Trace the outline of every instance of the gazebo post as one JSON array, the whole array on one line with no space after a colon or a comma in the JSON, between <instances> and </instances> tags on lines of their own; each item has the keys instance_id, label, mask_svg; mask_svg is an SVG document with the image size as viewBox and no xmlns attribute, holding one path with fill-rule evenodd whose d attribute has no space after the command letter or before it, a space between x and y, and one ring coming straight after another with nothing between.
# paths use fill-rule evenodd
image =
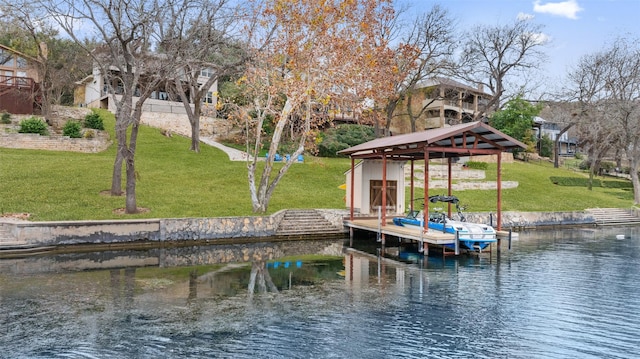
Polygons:
<instances>
[{"instance_id":1,"label":"gazebo post","mask_svg":"<svg viewBox=\"0 0 640 359\"><path fill-rule=\"evenodd\" d=\"M382 161L382 187L381 210L382 226L386 225L386 202L387 192L386 194L387 188L387 165L386 154L383 154Z\"/></svg>"},{"instance_id":2,"label":"gazebo post","mask_svg":"<svg viewBox=\"0 0 640 359\"><path fill-rule=\"evenodd\" d=\"M381 226L386 226L386 217L387 181L387 162L386 155L383 151L382 164L382 183L381 214ZM385 234L381 232L381 239L383 248L385 244Z\"/></svg>"},{"instance_id":3,"label":"gazebo post","mask_svg":"<svg viewBox=\"0 0 640 359\"><path fill-rule=\"evenodd\" d=\"M351 159L351 166L350 187L350 195L349 193L350 199L350 221L354 221L354 194L355 188L354 189L355 182L355 178L354 180L355 174L355 164L355 160L352 156Z\"/></svg>"},{"instance_id":4,"label":"gazebo post","mask_svg":"<svg viewBox=\"0 0 640 359\"><path fill-rule=\"evenodd\" d=\"M500 231L501 229L501 220L502 216L501 213L502 212L501 205L502 200L501 187L501 161L502 155L501 157L502 152L500 150L497 154L497 230Z\"/></svg>"},{"instance_id":5,"label":"gazebo post","mask_svg":"<svg viewBox=\"0 0 640 359\"><path fill-rule=\"evenodd\" d=\"M429 152L426 146L424 152L424 175L423 182L424 186L423 211L423 229L426 233L428 231L428 227L429 211L428 205L429 193Z\"/></svg>"},{"instance_id":6,"label":"gazebo post","mask_svg":"<svg viewBox=\"0 0 640 359\"><path fill-rule=\"evenodd\" d=\"M410 161L410 213L414 210L413 206L414 200L414 160L413 157Z\"/></svg>"},{"instance_id":7,"label":"gazebo post","mask_svg":"<svg viewBox=\"0 0 640 359\"><path fill-rule=\"evenodd\" d=\"M452 196L452 158L448 157L448 184L447 183L448 189L448 196ZM451 202L448 202L448 217L451 218Z\"/></svg>"}]
</instances>

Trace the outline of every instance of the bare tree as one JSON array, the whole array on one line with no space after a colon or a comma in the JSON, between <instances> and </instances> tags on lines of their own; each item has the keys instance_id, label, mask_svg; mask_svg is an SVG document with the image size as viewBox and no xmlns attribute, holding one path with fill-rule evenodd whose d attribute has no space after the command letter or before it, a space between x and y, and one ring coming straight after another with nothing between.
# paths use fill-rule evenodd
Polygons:
<instances>
[{"instance_id":1,"label":"bare tree","mask_svg":"<svg viewBox=\"0 0 640 359\"><path fill-rule=\"evenodd\" d=\"M125 0L64 0L54 4L46 2L42 3L54 17L59 24L76 43L82 46L84 42L83 35L96 36L103 45L94 51L87 49L99 71L106 79L105 83L110 99L115 105L117 151L112 178L111 195L121 195L122 169L123 162L126 170L126 213L138 213L136 197L136 181L135 158L138 133L143 104L157 88L161 81L171 73L172 64L153 53L154 47L160 40L156 25L166 18L168 9L180 9L183 3L173 3L169 1L140 0L133 3ZM82 24L90 34L77 31L76 27Z\"/></svg>"},{"instance_id":2,"label":"bare tree","mask_svg":"<svg viewBox=\"0 0 640 359\"><path fill-rule=\"evenodd\" d=\"M606 54L608 72L604 80L604 89L607 94L608 114L611 118L614 128L620 128L620 146L624 151L630 163L630 173L634 190L634 205L640 204L640 180L638 172L640 168L640 38L618 38L610 47Z\"/></svg>"},{"instance_id":3,"label":"bare tree","mask_svg":"<svg viewBox=\"0 0 640 359\"><path fill-rule=\"evenodd\" d=\"M491 97L482 109L475 115L476 119L485 116L487 112L498 110L503 103L503 99L508 92L507 85L509 78L537 68L544 58L543 46L546 41L542 31L542 25L536 24L527 18L520 18L512 23L504 25L476 25L466 32L464 44L460 58L460 66L456 72L457 76L469 83L482 86L491 92ZM523 93L522 88L512 89L513 95Z\"/></svg>"},{"instance_id":4,"label":"bare tree","mask_svg":"<svg viewBox=\"0 0 640 359\"><path fill-rule=\"evenodd\" d=\"M557 101L553 102L547 102L540 113L540 116L552 123L562 127L556 135L554 141L554 167L557 168L559 167L560 146L560 142L564 134L568 132L573 127L576 125L578 118L579 111L575 102L565 101Z\"/></svg>"},{"instance_id":5,"label":"bare tree","mask_svg":"<svg viewBox=\"0 0 640 359\"><path fill-rule=\"evenodd\" d=\"M578 104L578 110L576 116L576 130L580 140L579 145L587 153L590 169L589 189L592 188L593 177L596 173L603 158L609 150L615 147L623 136L621 127L616 125L612 118L612 104L607 82L611 72L610 63L610 54L603 52L583 56L577 66L569 73L569 81L570 87L573 91L573 97Z\"/></svg>"},{"instance_id":6,"label":"bare tree","mask_svg":"<svg viewBox=\"0 0 640 359\"><path fill-rule=\"evenodd\" d=\"M39 9L35 3L31 2L18 2L3 0L0 4L0 8L3 14L10 17L15 25L20 26L25 39L31 43L32 54L38 60L35 64L41 83L41 88L38 94L41 98L38 102L41 107L41 113L47 120L50 115L51 102L50 97L51 87L49 83L51 79L51 67L48 58L48 49L46 45L47 41L53 38L55 31L46 20L47 14Z\"/></svg>"},{"instance_id":7,"label":"bare tree","mask_svg":"<svg viewBox=\"0 0 640 359\"><path fill-rule=\"evenodd\" d=\"M429 12L417 17L402 41L402 45L398 47L396 51L398 58L398 76L396 76L395 93L390 97L385 107L386 119L386 132L388 133L397 105L404 101L406 114L409 118L411 126L411 132L416 132L416 120L421 117L432 102L439 98L440 91L435 91L436 96L430 96L431 101L416 105L413 100L418 88L426 85L426 81L444 73L452 71L454 63L452 57L456 45L455 22L446 9L444 9L438 5L434 5Z\"/></svg>"},{"instance_id":8,"label":"bare tree","mask_svg":"<svg viewBox=\"0 0 640 359\"><path fill-rule=\"evenodd\" d=\"M169 25L163 29L161 51L167 55L172 61L181 63L182 67L179 73L171 82L171 87L178 95L185 108L191 127L191 150L199 153L200 118L203 114L205 105L209 108L208 115L215 115L216 95L209 90L220 78L241 73L243 66L247 60L248 53L245 48L245 33L242 32L244 20L246 15L236 3L229 0L192 0L188 10L180 14L171 14Z\"/></svg>"},{"instance_id":9,"label":"bare tree","mask_svg":"<svg viewBox=\"0 0 640 359\"><path fill-rule=\"evenodd\" d=\"M0 0L0 8L5 17L0 20L0 43L39 60L41 63L37 64L36 69L41 80L41 90L44 96L40 102L45 102L41 106L41 112L45 117L49 117L49 104L64 104L69 105L73 103L73 94L75 82L85 77L91 73L92 64L89 56L70 39L61 37L58 31L49 24L34 21L34 17L46 17L46 16L26 7L19 7L13 2L7 2L7 0ZM87 38L85 46L89 48L94 48L96 44Z\"/></svg>"}]
</instances>

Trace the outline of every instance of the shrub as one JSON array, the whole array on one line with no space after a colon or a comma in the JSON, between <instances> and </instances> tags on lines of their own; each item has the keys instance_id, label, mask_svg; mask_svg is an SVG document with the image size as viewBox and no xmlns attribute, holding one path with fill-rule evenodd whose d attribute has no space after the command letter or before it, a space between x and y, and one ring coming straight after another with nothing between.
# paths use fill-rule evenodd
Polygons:
<instances>
[{"instance_id":1,"label":"shrub","mask_svg":"<svg viewBox=\"0 0 640 359\"><path fill-rule=\"evenodd\" d=\"M321 140L318 144L318 155L324 157L338 157L336 152L371 140L375 138L374 128L370 126L354 125L344 124L328 130L321 136Z\"/></svg>"},{"instance_id":2,"label":"shrub","mask_svg":"<svg viewBox=\"0 0 640 359\"><path fill-rule=\"evenodd\" d=\"M5 112L3 112L0 118L0 123L5 124L10 124L11 122L11 116L9 113Z\"/></svg>"},{"instance_id":3,"label":"shrub","mask_svg":"<svg viewBox=\"0 0 640 359\"><path fill-rule=\"evenodd\" d=\"M20 122L20 129L17 131L20 133L33 133L41 135L47 135L48 133L47 125L42 119L35 117L31 117L26 119L25 119Z\"/></svg>"},{"instance_id":4,"label":"shrub","mask_svg":"<svg viewBox=\"0 0 640 359\"><path fill-rule=\"evenodd\" d=\"M96 137L95 131L91 130L86 130L83 137L87 139L92 139Z\"/></svg>"},{"instance_id":5,"label":"shrub","mask_svg":"<svg viewBox=\"0 0 640 359\"><path fill-rule=\"evenodd\" d=\"M589 178L579 177L581 178L573 177L567 177L551 176L550 181L555 184L561 186L585 187L589 186L588 185ZM592 183L593 187L601 187L601 181L598 179L593 179Z\"/></svg>"},{"instance_id":6,"label":"shrub","mask_svg":"<svg viewBox=\"0 0 640 359\"><path fill-rule=\"evenodd\" d=\"M82 137L81 130L81 126L79 122L75 121L67 121L63 128L63 135L72 138L80 138Z\"/></svg>"},{"instance_id":7,"label":"shrub","mask_svg":"<svg viewBox=\"0 0 640 359\"><path fill-rule=\"evenodd\" d=\"M100 117L98 113L94 112L91 113L85 116L84 125L84 127L97 130L104 130L104 126L102 118Z\"/></svg>"},{"instance_id":8,"label":"shrub","mask_svg":"<svg viewBox=\"0 0 640 359\"><path fill-rule=\"evenodd\" d=\"M544 134L540 141L540 156L545 157L552 157L553 155L553 149L554 143L547 134Z\"/></svg>"},{"instance_id":9,"label":"shrub","mask_svg":"<svg viewBox=\"0 0 640 359\"><path fill-rule=\"evenodd\" d=\"M465 166L469 168L469 169L486 170L487 170L488 166L488 163L483 162L479 162L469 161L465 163Z\"/></svg>"}]
</instances>

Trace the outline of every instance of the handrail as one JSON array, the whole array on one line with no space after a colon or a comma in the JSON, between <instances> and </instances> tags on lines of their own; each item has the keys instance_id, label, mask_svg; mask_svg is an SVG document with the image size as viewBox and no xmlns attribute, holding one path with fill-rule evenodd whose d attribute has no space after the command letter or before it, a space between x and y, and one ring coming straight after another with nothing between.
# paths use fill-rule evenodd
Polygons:
<instances>
[{"instance_id":1,"label":"handrail","mask_svg":"<svg viewBox=\"0 0 640 359\"><path fill-rule=\"evenodd\" d=\"M10 76L0 75L0 86L4 87L19 88L26 89L24 88L33 89L35 86L35 81L31 78L24 77Z\"/></svg>"}]
</instances>

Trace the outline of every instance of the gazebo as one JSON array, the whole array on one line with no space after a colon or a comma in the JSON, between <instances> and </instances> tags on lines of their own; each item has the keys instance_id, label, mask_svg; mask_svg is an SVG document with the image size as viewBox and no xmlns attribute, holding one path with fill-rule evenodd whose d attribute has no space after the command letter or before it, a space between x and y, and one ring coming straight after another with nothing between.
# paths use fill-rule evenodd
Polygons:
<instances>
[{"instance_id":1,"label":"gazebo","mask_svg":"<svg viewBox=\"0 0 640 359\"><path fill-rule=\"evenodd\" d=\"M411 204L414 199L414 160L424 160L424 218L428 218L429 180L429 159L448 159L448 194L451 195L451 172L452 158L457 157L479 155L497 155L497 230L501 230L501 169L502 153L516 149L527 149L526 145L486 124L477 121L447 127L376 139L362 144L339 151L338 154L349 155L351 159L350 194L350 221L354 221L354 171L356 159L382 159L382 193L386 193L386 161L409 161L411 168ZM382 211L381 226L386 224L386 211ZM386 208L386 196L382 196L382 208ZM427 221L424 225L427 232ZM451 210L449 206L449 217Z\"/></svg>"}]
</instances>

